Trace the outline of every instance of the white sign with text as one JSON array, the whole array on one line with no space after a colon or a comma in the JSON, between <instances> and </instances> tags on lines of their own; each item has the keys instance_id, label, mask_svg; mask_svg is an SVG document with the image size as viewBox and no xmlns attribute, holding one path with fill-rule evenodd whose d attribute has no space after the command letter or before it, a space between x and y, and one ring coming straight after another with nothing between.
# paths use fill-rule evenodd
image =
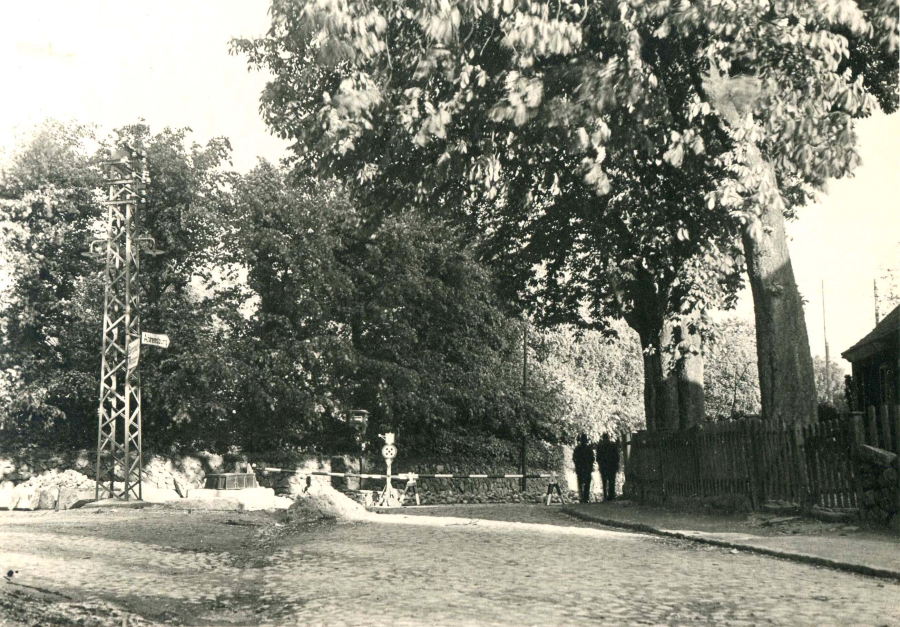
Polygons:
<instances>
[{"instance_id":1,"label":"white sign with text","mask_svg":"<svg viewBox=\"0 0 900 627\"><path fill-rule=\"evenodd\" d=\"M144 332L141 333L141 344L155 346L162 348L168 348L170 344L170 341L167 335Z\"/></svg>"}]
</instances>

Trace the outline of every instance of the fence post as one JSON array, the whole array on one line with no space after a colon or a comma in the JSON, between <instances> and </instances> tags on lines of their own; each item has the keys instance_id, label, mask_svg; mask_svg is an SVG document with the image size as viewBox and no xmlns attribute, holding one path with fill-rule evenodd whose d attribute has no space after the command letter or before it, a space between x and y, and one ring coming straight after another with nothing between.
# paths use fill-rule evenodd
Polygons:
<instances>
[{"instance_id":1,"label":"fence post","mask_svg":"<svg viewBox=\"0 0 900 627\"><path fill-rule=\"evenodd\" d=\"M663 503L666 503L665 476L665 471L662 433L658 431L654 433L654 438L656 441L657 447L656 447L658 463L659 482L660 490L660 496Z\"/></svg>"},{"instance_id":2,"label":"fence post","mask_svg":"<svg viewBox=\"0 0 900 627\"><path fill-rule=\"evenodd\" d=\"M759 419L752 419L750 423L751 430L750 431L751 471L753 490L758 509L762 507L764 500L764 491L762 488L763 482L760 455L759 455L761 428L761 423Z\"/></svg>"},{"instance_id":3,"label":"fence post","mask_svg":"<svg viewBox=\"0 0 900 627\"><path fill-rule=\"evenodd\" d=\"M759 505L757 501L754 484L755 478L753 467L751 429L752 423L746 419L739 421L739 428L742 453L741 458L743 469L743 480L749 496L751 504L751 508L755 511L759 510Z\"/></svg>"},{"instance_id":4,"label":"fence post","mask_svg":"<svg viewBox=\"0 0 900 627\"><path fill-rule=\"evenodd\" d=\"M703 492L701 477L700 453L699 452L702 433L705 426L702 423L695 426L689 437L689 445L691 453L691 461L693 470L692 474L691 489L691 496L694 497L702 498Z\"/></svg>"},{"instance_id":5,"label":"fence post","mask_svg":"<svg viewBox=\"0 0 900 627\"><path fill-rule=\"evenodd\" d=\"M851 438L850 465L853 478L854 489L856 494L856 505L862 522L866 522L865 509L863 505L863 499L864 495L857 456L857 449L864 439L863 429L862 414L851 415Z\"/></svg>"},{"instance_id":6,"label":"fence post","mask_svg":"<svg viewBox=\"0 0 900 627\"><path fill-rule=\"evenodd\" d=\"M811 509L811 503L809 485L809 479L806 467L805 440L802 427L799 425L794 425L792 432L792 455L794 459L794 463L799 481L799 491L801 510L805 513Z\"/></svg>"},{"instance_id":7,"label":"fence post","mask_svg":"<svg viewBox=\"0 0 900 627\"><path fill-rule=\"evenodd\" d=\"M893 448L893 444L891 434L889 412L889 406L886 404L882 404L879 419L881 430L881 448L889 451Z\"/></svg>"},{"instance_id":8,"label":"fence post","mask_svg":"<svg viewBox=\"0 0 900 627\"><path fill-rule=\"evenodd\" d=\"M866 434L867 440L865 443L871 446L878 447L878 437L876 421L876 410L874 406L869 406L867 409Z\"/></svg>"}]
</instances>

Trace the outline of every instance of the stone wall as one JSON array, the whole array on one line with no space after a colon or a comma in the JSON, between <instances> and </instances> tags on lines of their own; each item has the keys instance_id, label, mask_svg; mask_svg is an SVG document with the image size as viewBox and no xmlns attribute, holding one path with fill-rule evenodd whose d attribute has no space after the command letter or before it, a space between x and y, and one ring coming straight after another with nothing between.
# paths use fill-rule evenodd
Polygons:
<instances>
[{"instance_id":1,"label":"stone wall","mask_svg":"<svg viewBox=\"0 0 900 627\"><path fill-rule=\"evenodd\" d=\"M859 445L856 452L857 462L863 492L860 512L864 520L869 523L887 527L900 532L900 484L898 484L898 456L891 452L866 445Z\"/></svg>"},{"instance_id":2,"label":"stone wall","mask_svg":"<svg viewBox=\"0 0 900 627\"><path fill-rule=\"evenodd\" d=\"M0 452L0 509L65 508L94 496L94 451L49 452L35 447ZM160 501L184 497L189 489L202 487L208 472L232 472L236 462L248 462L259 468L266 467L305 471L359 472L359 458L352 456L331 457L287 451L221 455L202 453L160 455L145 451L142 489L145 500ZM492 438L481 438L476 440L441 442L434 450L418 453L407 448L398 440L399 454L393 466L394 473L412 471L423 474L518 474L520 449L518 444ZM544 479L528 479L526 492L520 492L520 479L421 479L418 486L420 498L429 503L533 502L545 493L548 481ZM571 498L575 487L571 463L571 449L532 440L528 446L528 474L558 473L562 490ZM260 486L272 488L279 494L296 495L306 488L306 478L291 472L256 472ZM365 461L365 472L374 474L385 473L386 466L378 451L373 451ZM313 477L314 482L333 485L340 489L359 489L358 480L345 481L339 478ZM362 487L367 490L380 490L385 481L368 479ZM394 482L395 487L403 488L404 482Z\"/></svg>"},{"instance_id":3,"label":"stone wall","mask_svg":"<svg viewBox=\"0 0 900 627\"><path fill-rule=\"evenodd\" d=\"M499 439L482 437L469 440L436 441L430 451L413 451L397 438L398 455L392 466L392 474L414 472L420 474L516 474L520 472L520 444ZM546 491L548 479L528 479L525 492L521 491L521 479L471 479L465 478L443 479L424 478L418 480L417 487L422 504L486 503L501 502L536 502ZM548 474L552 471L557 472L562 489L566 492L566 452L563 447L550 445L539 441L529 441L527 451L527 474ZM331 466L335 472L359 472L359 456L343 456L331 459ZM363 463L365 473L382 474L386 472L386 465L377 450L366 456ZM368 491L380 491L384 486L383 479L364 479L362 488ZM357 489L358 483L352 479L346 483L336 478L334 485L339 488ZM405 481L393 481L393 486L402 490L405 485Z\"/></svg>"}]
</instances>

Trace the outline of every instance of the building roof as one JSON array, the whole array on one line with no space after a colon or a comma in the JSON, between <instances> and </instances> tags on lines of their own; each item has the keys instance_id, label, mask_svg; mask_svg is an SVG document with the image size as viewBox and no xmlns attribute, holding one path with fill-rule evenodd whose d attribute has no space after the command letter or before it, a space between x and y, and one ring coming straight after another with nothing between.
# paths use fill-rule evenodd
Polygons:
<instances>
[{"instance_id":1,"label":"building roof","mask_svg":"<svg viewBox=\"0 0 900 627\"><path fill-rule=\"evenodd\" d=\"M900 305L897 306L879 322L871 332L850 348L841 354L847 361L856 362L867 358L890 348L893 343L898 341L898 333L900 333Z\"/></svg>"}]
</instances>

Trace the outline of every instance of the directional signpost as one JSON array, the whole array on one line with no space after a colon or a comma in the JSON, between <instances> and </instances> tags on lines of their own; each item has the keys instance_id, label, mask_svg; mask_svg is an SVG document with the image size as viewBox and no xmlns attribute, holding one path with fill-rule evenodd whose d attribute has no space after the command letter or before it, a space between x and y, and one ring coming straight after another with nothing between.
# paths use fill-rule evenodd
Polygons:
<instances>
[{"instance_id":1,"label":"directional signpost","mask_svg":"<svg viewBox=\"0 0 900 627\"><path fill-rule=\"evenodd\" d=\"M163 334L158 334L146 332L141 332L141 344L160 347L161 348L168 348L170 344L170 341L167 335Z\"/></svg>"}]
</instances>

